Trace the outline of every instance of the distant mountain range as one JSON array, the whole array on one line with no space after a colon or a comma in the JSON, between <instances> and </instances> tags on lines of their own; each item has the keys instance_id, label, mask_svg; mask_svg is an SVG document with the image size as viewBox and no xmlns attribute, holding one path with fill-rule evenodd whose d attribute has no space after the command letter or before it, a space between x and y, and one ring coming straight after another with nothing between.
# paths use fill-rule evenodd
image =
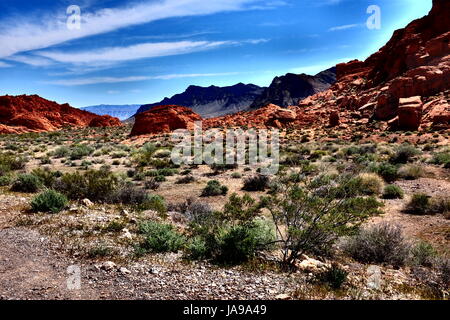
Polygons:
<instances>
[{"instance_id":1,"label":"distant mountain range","mask_svg":"<svg viewBox=\"0 0 450 320\"><path fill-rule=\"evenodd\" d=\"M257 109L271 103L284 107L298 104L301 100L317 93L328 89L336 80L336 68L333 67L314 76L303 74L295 74L289 73L283 76L276 77L268 88L250 84L237 83L236 85L224 87L212 86L208 87L190 86L183 93L174 95L170 98L165 98L159 102L143 105L103 105L87 107L81 109L100 115L109 115L124 120L131 118L136 114L144 112L154 107L162 105L176 105L188 107L204 118L213 118L248 110Z\"/></svg>"},{"instance_id":2,"label":"distant mountain range","mask_svg":"<svg viewBox=\"0 0 450 320\"><path fill-rule=\"evenodd\" d=\"M255 109L263 107L270 103L283 107L298 105L299 102L304 99L319 92L327 90L332 84L336 82L336 68L334 67L321 72L314 76L303 74L295 74L289 73L283 76L277 77L273 80L272 84L251 104L250 109Z\"/></svg>"},{"instance_id":3,"label":"distant mountain range","mask_svg":"<svg viewBox=\"0 0 450 320\"><path fill-rule=\"evenodd\" d=\"M254 100L264 92L265 88L256 85L239 83L233 86L223 87L212 86L208 87L192 86L188 87L186 91L180 94L175 95L170 98L166 98L159 102L142 106L136 113L140 113L148 110L155 106L164 105L177 105L191 108L196 113L200 115L204 118L212 118L247 110Z\"/></svg>"},{"instance_id":4,"label":"distant mountain range","mask_svg":"<svg viewBox=\"0 0 450 320\"><path fill-rule=\"evenodd\" d=\"M119 118L121 120L125 120L133 116L140 107L142 105L99 105L95 106L89 106L80 109L99 115L109 115L113 117Z\"/></svg>"}]
</instances>

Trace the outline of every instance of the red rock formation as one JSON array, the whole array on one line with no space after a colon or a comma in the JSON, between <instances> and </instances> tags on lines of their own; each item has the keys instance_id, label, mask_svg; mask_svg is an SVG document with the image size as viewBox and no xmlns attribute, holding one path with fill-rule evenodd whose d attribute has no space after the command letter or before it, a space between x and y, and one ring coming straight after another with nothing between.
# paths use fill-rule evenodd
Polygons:
<instances>
[{"instance_id":1,"label":"red rock formation","mask_svg":"<svg viewBox=\"0 0 450 320\"><path fill-rule=\"evenodd\" d=\"M204 127L208 128L227 127L236 127L263 128L268 128L272 127L281 128L293 126L299 119L297 113L298 107L282 108L273 104L269 104L262 108L252 111L246 112L242 112L222 117L205 120Z\"/></svg>"},{"instance_id":2,"label":"red rock formation","mask_svg":"<svg viewBox=\"0 0 450 320\"><path fill-rule=\"evenodd\" d=\"M157 106L145 112L137 114L135 117L135 123L132 130L131 135L132 136L151 134L167 133L177 129L185 129L192 130L194 127L194 122L202 120L201 116L195 113L190 109L182 106L166 105L168 106Z\"/></svg>"},{"instance_id":3,"label":"red rock formation","mask_svg":"<svg viewBox=\"0 0 450 320\"><path fill-rule=\"evenodd\" d=\"M436 123L446 124L448 120L448 101L450 85L450 18L450 0L433 0L433 8L427 16L412 22L405 28L395 31L390 41L376 53L363 62L356 60L337 65L337 83L327 92L328 98L324 98L324 92L310 97L299 104L304 113L317 112L317 109L328 110L338 109L341 116L341 121L352 123L356 111L360 113L359 116L367 119L388 121L392 124L398 124L400 128L409 129L419 127L422 121L428 121L427 126ZM441 95L439 108L423 108L423 117L418 117L418 107L400 106L400 99L409 98L419 96L425 105ZM433 112L433 117L428 116L429 112ZM324 125L326 120L321 119Z\"/></svg>"},{"instance_id":4,"label":"red rock formation","mask_svg":"<svg viewBox=\"0 0 450 320\"><path fill-rule=\"evenodd\" d=\"M121 121L117 118L107 115L103 115L105 116L98 116L91 120L89 124L89 127L113 127L120 126L122 125Z\"/></svg>"},{"instance_id":5,"label":"red rock formation","mask_svg":"<svg viewBox=\"0 0 450 320\"><path fill-rule=\"evenodd\" d=\"M420 95L415 97L407 98L401 98L399 103L398 112L398 124L399 128L407 130L416 130L420 127L421 123L422 113L422 108L423 104Z\"/></svg>"},{"instance_id":6,"label":"red rock formation","mask_svg":"<svg viewBox=\"0 0 450 320\"><path fill-rule=\"evenodd\" d=\"M98 123L106 123L110 126L115 126L122 125L118 119L103 116L99 116L92 113L74 108L67 104L60 105L55 102L44 99L36 95L27 96L26 94L21 96L0 96L0 120L1 128L0 133L13 133L36 132L53 131L61 129L64 127L87 127L95 118Z\"/></svg>"}]
</instances>

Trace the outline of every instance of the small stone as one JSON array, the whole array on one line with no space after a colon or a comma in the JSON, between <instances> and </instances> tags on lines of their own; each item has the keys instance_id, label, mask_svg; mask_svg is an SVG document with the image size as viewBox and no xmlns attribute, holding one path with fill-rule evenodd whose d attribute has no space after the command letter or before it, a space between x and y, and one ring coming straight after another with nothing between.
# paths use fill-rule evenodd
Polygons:
<instances>
[{"instance_id":1,"label":"small stone","mask_svg":"<svg viewBox=\"0 0 450 320\"><path fill-rule=\"evenodd\" d=\"M119 270L120 273L125 274L131 274L131 271L124 267L121 267Z\"/></svg>"},{"instance_id":2,"label":"small stone","mask_svg":"<svg viewBox=\"0 0 450 320\"><path fill-rule=\"evenodd\" d=\"M107 262L103 262L100 266L100 269L107 271L111 271L112 270L115 268L116 268L116 264L114 262L110 261L105 261Z\"/></svg>"},{"instance_id":3,"label":"small stone","mask_svg":"<svg viewBox=\"0 0 450 320\"><path fill-rule=\"evenodd\" d=\"M94 206L94 203L88 199L86 199L88 198L84 199L81 201L83 205L89 208Z\"/></svg>"},{"instance_id":4,"label":"small stone","mask_svg":"<svg viewBox=\"0 0 450 320\"><path fill-rule=\"evenodd\" d=\"M276 296L275 299L278 300L289 300L290 298L291 297L287 294L280 294Z\"/></svg>"}]
</instances>

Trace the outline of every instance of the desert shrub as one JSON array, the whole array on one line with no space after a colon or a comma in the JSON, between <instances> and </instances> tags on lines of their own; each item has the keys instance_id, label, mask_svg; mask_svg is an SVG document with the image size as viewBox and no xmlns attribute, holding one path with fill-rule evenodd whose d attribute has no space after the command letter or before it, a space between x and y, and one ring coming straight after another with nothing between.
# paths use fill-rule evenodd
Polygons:
<instances>
[{"instance_id":1,"label":"desert shrub","mask_svg":"<svg viewBox=\"0 0 450 320\"><path fill-rule=\"evenodd\" d=\"M406 206L405 208L405 212L412 214L424 215L428 213L429 213L431 203L430 199L431 197L426 194L420 193L418 194L414 194L409 202Z\"/></svg>"},{"instance_id":2,"label":"desert shrub","mask_svg":"<svg viewBox=\"0 0 450 320\"><path fill-rule=\"evenodd\" d=\"M9 175L2 175L4 176L0 176L0 186L8 186L13 182L13 178Z\"/></svg>"},{"instance_id":3,"label":"desert shrub","mask_svg":"<svg viewBox=\"0 0 450 320\"><path fill-rule=\"evenodd\" d=\"M383 197L385 199L403 199L404 195L404 193L402 189L398 186L394 185L389 185L384 188Z\"/></svg>"},{"instance_id":4,"label":"desert shrub","mask_svg":"<svg viewBox=\"0 0 450 320\"><path fill-rule=\"evenodd\" d=\"M12 186L12 191L30 193L34 193L40 190L42 186L42 183L40 179L36 176L32 174L20 174L14 182Z\"/></svg>"},{"instance_id":5,"label":"desert shrub","mask_svg":"<svg viewBox=\"0 0 450 320\"><path fill-rule=\"evenodd\" d=\"M392 156L390 160L393 163L403 163L403 164L408 162L415 156L421 153L420 152L420 151L413 146L408 144L404 144L396 148L395 152Z\"/></svg>"},{"instance_id":6,"label":"desert shrub","mask_svg":"<svg viewBox=\"0 0 450 320\"><path fill-rule=\"evenodd\" d=\"M144 236L145 240L140 246L141 248L150 252L162 253L163 252L176 252L183 248L186 242L184 237L176 231L172 225L167 224L163 224L155 222L148 222L140 225L139 229L141 234Z\"/></svg>"},{"instance_id":7,"label":"desert shrub","mask_svg":"<svg viewBox=\"0 0 450 320\"><path fill-rule=\"evenodd\" d=\"M57 213L63 210L66 206L68 202L67 197L58 192L54 190L46 190L32 199L31 206L34 212L44 212Z\"/></svg>"},{"instance_id":8,"label":"desert shrub","mask_svg":"<svg viewBox=\"0 0 450 320\"><path fill-rule=\"evenodd\" d=\"M334 184L339 184L341 181L334 181L328 185L321 186L320 196L315 193L316 189L311 185L311 181L307 180L301 184L280 182L280 191L262 200L262 204L269 210L276 226L278 240L283 252L283 263L287 266L292 266L302 254L309 253L320 256L330 255L333 245L340 236L349 235L355 233L363 222L369 217L380 213L381 203L374 198L354 197L354 194L348 195L337 194Z\"/></svg>"},{"instance_id":9,"label":"desert shrub","mask_svg":"<svg viewBox=\"0 0 450 320\"><path fill-rule=\"evenodd\" d=\"M431 199L429 211L430 214L446 214L450 213L450 197L435 197Z\"/></svg>"},{"instance_id":10,"label":"desert shrub","mask_svg":"<svg viewBox=\"0 0 450 320\"><path fill-rule=\"evenodd\" d=\"M398 169L395 165L385 162L380 164L372 170L379 175L387 182L392 182L398 179Z\"/></svg>"},{"instance_id":11,"label":"desert shrub","mask_svg":"<svg viewBox=\"0 0 450 320\"><path fill-rule=\"evenodd\" d=\"M272 247L272 244L275 239L274 225L265 220L259 218L260 211L260 207L256 201L247 195L242 197L233 194L225 206L223 212L213 212L209 205L199 205L189 209L192 213L191 214L190 230L194 237L197 237L188 248L188 256L211 259L215 262L222 264L237 264L245 261L254 256L259 252Z\"/></svg>"},{"instance_id":12,"label":"desert shrub","mask_svg":"<svg viewBox=\"0 0 450 320\"><path fill-rule=\"evenodd\" d=\"M360 181L360 188L361 194L372 195L374 195L381 194L384 186L384 182L382 178L376 174L370 173L365 173L361 174L357 177Z\"/></svg>"},{"instance_id":13,"label":"desert shrub","mask_svg":"<svg viewBox=\"0 0 450 320\"><path fill-rule=\"evenodd\" d=\"M231 177L234 179L238 179L242 178L242 174L238 172L233 172L235 173L232 173Z\"/></svg>"},{"instance_id":14,"label":"desert shrub","mask_svg":"<svg viewBox=\"0 0 450 320\"><path fill-rule=\"evenodd\" d=\"M433 164L440 165L448 165L450 162L450 152L441 152L433 154L433 156L431 161Z\"/></svg>"},{"instance_id":15,"label":"desert shrub","mask_svg":"<svg viewBox=\"0 0 450 320\"><path fill-rule=\"evenodd\" d=\"M420 266L431 267L433 264L434 260L437 255L436 251L431 244L428 243L423 241L420 241L411 248L411 256L409 262L409 263L414 266Z\"/></svg>"},{"instance_id":16,"label":"desert shrub","mask_svg":"<svg viewBox=\"0 0 450 320\"><path fill-rule=\"evenodd\" d=\"M269 184L270 180L268 176L264 175L254 175L256 176L249 177L244 180L244 185L242 189L246 191L265 191L268 187L269 189Z\"/></svg>"},{"instance_id":17,"label":"desert shrub","mask_svg":"<svg viewBox=\"0 0 450 320\"><path fill-rule=\"evenodd\" d=\"M147 166L151 164L153 160L153 156L157 150L157 148L154 144L150 143L147 143L133 155L133 161L139 166L144 167L142 166Z\"/></svg>"},{"instance_id":18,"label":"desert shrub","mask_svg":"<svg viewBox=\"0 0 450 320\"><path fill-rule=\"evenodd\" d=\"M165 215L167 212L167 206L164 198L158 195L156 195L150 194L152 195L148 195L148 196L142 204L138 205L137 209L142 210L153 210L157 212L161 215Z\"/></svg>"},{"instance_id":19,"label":"desert shrub","mask_svg":"<svg viewBox=\"0 0 450 320\"><path fill-rule=\"evenodd\" d=\"M25 157L16 155L12 153L8 152L9 153L1 153L0 156L0 175L3 175L11 171L14 171L24 169L26 164L27 160Z\"/></svg>"},{"instance_id":20,"label":"desert shrub","mask_svg":"<svg viewBox=\"0 0 450 320\"><path fill-rule=\"evenodd\" d=\"M79 172L65 174L55 182L55 189L60 192L66 195L69 199L76 200L87 198L93 201L107 201L118 188L119 184L119 180L113 173L108 170L101 169L99 170L89 170L82 174Z\"/></svg>"},{"instance_id":21,"label":"desert shrub","mask_svg":"<svg viewBox=\"0 0 450 320\"><path fill-rule=\"evenodd\" d=\"M266 247L275 240L275 235L274 228L264 220L260 219L255 219L252 222L233 226L221 230L217 238L217 250L214 254L214 258L217 262L227 264L237 264L247 261L249 258L254 257L259 250Z\"/></svg>"},{"instance_id":22,"label":"desert shrub","mask_svg":"<svg viewBox=\"0 0 450 320\"><path fill-rule=\"evenodd\" d=\"M175 183L178 184L187 184L191 183L195 181L195 178L191 175L188 175L181 177L177 179Z\"/></svg>"},{"instance_id":23,"label":"desert shrub","mask_svg":"<svg viewBox=\"0 0 450 320\"><path fill-rule=\"evenodd\" d=\"M228 187L221 185L219 181L215 180L212 180L207 183L207 186L203 189L202 194L203 197L217 196L222 195L226 195L228 191Z\"/></svg>"},{"instance_id":24,"label":"desert shrub","mask_svg":"<svg viewBox=\"0 0 450 320\"><path fill-rule=\"evenodd\" d=\"M422 167L418 165L405 165L400 168L398 172L399 176L404 179L409 180L415 180L423 176L424 172Z\"/></svg>"},{"instance_id":25,"label":"desert shrub","mask_svg":"<svg viewBox=\"0 0 450 320\"><path fill-rule=\"evenodd\" d=\"M70 151L70 155L69 156L71 160L79 160L83 158L84 157L88 156L94 152L94 149L90 146L83 144L77 144L79 145L74 145Z\"/></svg>"},{"instance_id":26,"label":"desert shrub","mask_svg":"<svg viewBox=\"0 0 450 320\"><path fill-rule=\"evenodd\" d=\"M61 174L60 172L56 171L51 171L50 169L46 168L37 168L32 171L32 174L38 177L41 181L44 186L48 188L53 188L53 186L57 179Z\"/></svg>"},{"instance_id":27,"label":"desert shrub","mask_svg":"<svg viewBox=\"0 0 450 320\"><path fill-rule=\"evenodd\" d=\"M138 188L131 184L127 184L122 186L111 195L110 202L117 203L122 203L122 204L138 206L146 201L148 197L148 193L144 190Z\"/></svg>"},{"instance_id":28,"label":"desert shrub","mask_svg":"<svg viewBox=\"0 0 450 320\"><path fill-rule=\"evenodd\" d=\"M208 258L209 252L208 247L205 240L201 237L200 236L196 236L189 240L189 241L186 248L187 254L187 258L191 259L192 260L200 260Z\"/></svg>"},{"instance_id":29,"label":"desert shrub","mask_svg":"<svg viewBox=\"0 0 450 320\"><path fill-rule=\"evenodd\" d=\"M62 158L66 157L70 154L70 150L69 148L65 146L60 146L62 147L59 147L49 154L52 156L56 158Z\"/></svg>"},{"instance_id":30,"label":"desert shrub","mask_svg":"<svg viewBox=\"0 0 450 320\"><path fill-rule=\"evenodd\" d=\"M222 164L214 163L210 165L211 170L216 174L227 171L228 170L232 170L238 168L238 164L237 163L231 164L224 163Z\"/></svg>"},{"instance_id":31,"label":"desert shrub","mask_svg":"<svg viewBox=\"0 0 450 320\"><path fill-rule=\"evenodd\" d=\"M349 273L337 265L338 264L334 263L333 264L317 275L316 278L320 282L328 284L331 288L336 289L340 289L342 286L346 281Z\"/></svg>"},{"instance_id":32,"label":"desert shrub","mask_svg":"<svg viewBox=\"0 0 450 320\"><path fill-rule=\"evenodd\" d=\"M146 189L155 190L159 189L160 185L161 184L157 182L155 178L151 178L147 180L146 179L145 184L144 183Z\"/></svg>"},{"instance_id":33,"label":"desert shrub","mask_svg":"<svg viewBox=\"0 0 450 320\"><path fill-rule=\"evenodd\" d=\"M344 246L344 251L354 259L363 263L385 263L396 266L400 266L403 265L407 258L409 253L409 247L404 238L400 227L392 225L386 223L382 223L363 230L353 237L348 240Z\"/></svg>"}]
</instances>

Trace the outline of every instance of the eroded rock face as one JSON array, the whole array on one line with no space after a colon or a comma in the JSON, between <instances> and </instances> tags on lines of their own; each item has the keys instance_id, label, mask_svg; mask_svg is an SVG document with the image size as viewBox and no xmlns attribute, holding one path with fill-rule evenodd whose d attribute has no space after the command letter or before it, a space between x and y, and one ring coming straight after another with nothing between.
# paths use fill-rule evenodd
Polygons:
<instances>
[{"instance_id":1,"label":"eroded rock face","mask_svg":"<svg viewBox=\"0 0 450 320\"><path fill-rule=\"evenodd\" d=\"M202 121L202 117L195 113L190 109L185 107L172 105L168 105L166 106L161 106L155 107L148 111L136 115L135 119L135 123L131 132L131 136L166 133L171 132L177 129L184 129L193 130L195 121Z\"/></svg>"},{"instance_id":2,"label":"eroded rock face","mask_svg":"<svg viewBox=\"0 0 450 320\"><path fill-rule=\"evenodd\" d=\"M450 0L434 0L432 9L428 15L412 22L406 28L395 31L389 42L376 53L371 56L364 62L356 60L337 65L337 83L331 87L329 97L324 98L323 94L317 94L299 103L304 113L318 112L319 109L330 111L337 108L340 115L340 123L357 124L354 120L355 111L359 112L361 117L369 122L376 120L386 121L391 125L407 130L416 129L421 125L423 127L436 125L441 126L447 126L450 91L450 20L448 16L450 12ZM421 96L423 111L416 100L413 104L407 103L402 99ZM439 107L426 108L425 105L436 99L442 99ZM323 119L319 117L324 125L329 118Z\"/></svg>"},{"instance_id":3,"label":"eroded rock face","mask_svg":"<svg viewBox=\"0 0 450 320\"><path fill-rule=\"evenodd\" d=\"M297 111L298 107L281 108L281 107L273 104L269 104L261 108L254 111L237 113L237 114L216 118L206 120L204 126L208 128L225 127L246 127L263 129L270 128L285 128L295 124L298 120Z\"/></svg>"},{"instance_id":4,"label":"eroded rock face","mask_svg":"<svg viewBox=\"0 0 450 320\"><path fill-rule=\"evenodd\" d=\"M420 127L421 123L422 115L422 108L423 104L420 96L414 96L416 97L404 98L400 99L399 103L398 112L398 125L400 129L409 130L416 130Z\"/></svg>"},{"instance_id":5,"label":"eroded rock face","mask_svg":"<svg viewBox=\"0 0 450 320\"><path fill-rule=\"evenodd\" d=\"M27 95L20 96L4 96L0 97L0 123L2 127L1 133L9 133L40 132L60 130L64 127L87 127L96 118L100 127L102 123L107 122L109 126L116 126L121 125L119 119L95 115L95 114L74 108L67 104L61 105L55 102L44 99L36 95L27 96Z\"/></svg>"},{"instance_id":6,"label":"eroded rock face","mask_svg":"<svg viewBox=\"0 0 450 320\"><path fill-rule=\"evenodd\" d=\"M98 116L91 120L90 124L89 122L89 127L113 127L120 126L122 125L121 121L117 118L107 115L103 115L105 116Z\"/></svg>"}]
</instances>

